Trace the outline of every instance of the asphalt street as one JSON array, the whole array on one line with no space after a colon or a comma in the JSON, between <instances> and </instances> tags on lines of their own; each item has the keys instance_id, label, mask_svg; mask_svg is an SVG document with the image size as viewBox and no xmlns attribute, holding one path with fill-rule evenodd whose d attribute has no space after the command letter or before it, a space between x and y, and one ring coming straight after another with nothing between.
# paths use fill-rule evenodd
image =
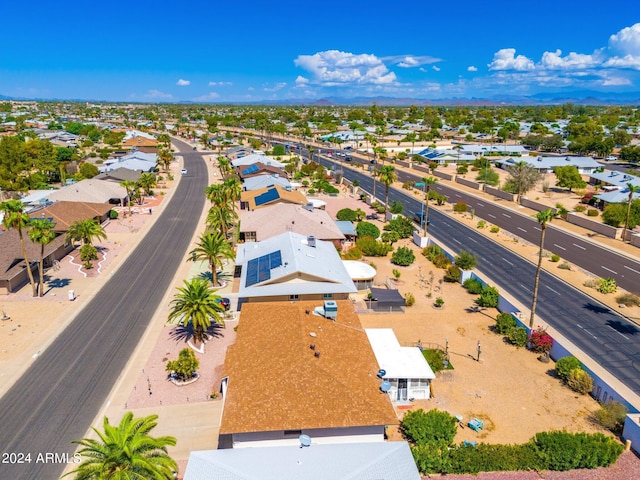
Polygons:
<instances>
[{"instance_id":1,"label":"asphalt street","mask_svg":"<svg viewBox=\"0 0 640 480\"><path fill-rule=\"evenodd\" d=\"M38 461L38 454L55 453L72 455L76 447L70 441L82 439L102 407L151 320L181 263L185 261L187 251L205 203L204 191L208 183L206 164L201 155L184 142L176 141L189 174L180 179L173 196L146 235L124 263L71 323L0 400L0 454L30 454L30 461L0 463L0 479L25 480L40 480L57 479L67 465L62 463ZM0 460L19 458L3 456ZM121 419L110 419L113 424Z\"/></svg>"},{"instance_id":2,"label":"asphalt street","mask_svg":"<svg viewBox=\"0 0 640 480\"><path fill-rule=\"evenodd\" d=\"M635 392L640 395L640 329L613 311L557 278L543 271L541 275L536 314L572 342L586 354ZM456 253L463 249L474 253L479 259L477 268L499 284L495 285L526 306L531 304L535 271L535 265L464 225L439 212L437 207L429 207L430 226L428 231L430 235ZM391 187L389 194L389 203L397 200L405 205L405 215L421 211L422 206L419 200ZM357 178L362 188L371 193L373 184L371 176L358 170L345 169L345 177L351 180ZM384 185L377 181L376 197L384 203ZM315 155L325 166L336 165L333 161ZM556 242L548 228L546 243Z\"/></svg>"}]
</instances>

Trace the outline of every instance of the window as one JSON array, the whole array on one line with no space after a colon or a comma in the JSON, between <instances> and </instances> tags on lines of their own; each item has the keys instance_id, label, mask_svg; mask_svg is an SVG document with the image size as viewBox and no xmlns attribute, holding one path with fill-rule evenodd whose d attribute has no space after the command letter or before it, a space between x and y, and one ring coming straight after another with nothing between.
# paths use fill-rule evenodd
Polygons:
<instances>
[{"instance_id":1,"label":"window","mask_svg":"<svg viewBox=\"0 0 640 480\"><path fill-rule=\"evenodd\" d=\"M323 299L331 299L333 298L333 294L331 293L326 293L324 294L323 295Z\"/></svg>"},{"instance_id":2,"label":"window","mask_svg":"<svg viewBox=\"0 0 640 480\"><path fill-rule=\"evenodd\" d=\"M301 435L302 434L302 430L284 430L284 436L287 437L296 437Z\"/></svg>"},{"instance_id":3,"label":"window","mask_svg":"<svg viewBox=\"0 0 640 480\"><path fill-rule=\"evenodd\" d=\"M295 294L291 295L289 295L289 299L290 301L294 301L299 300L299 295Z\"/></svg>"},{"instance_id":4,"label":"window","mask_svg":"<svg viewBox=\"0 0 640 480\"><path fill-rule=\"evenodd\" d=\"M244 235L245 242L255 242L256 240L256 232L254 231L250 232L245 232Z\"/></svg>"}]
</instances>

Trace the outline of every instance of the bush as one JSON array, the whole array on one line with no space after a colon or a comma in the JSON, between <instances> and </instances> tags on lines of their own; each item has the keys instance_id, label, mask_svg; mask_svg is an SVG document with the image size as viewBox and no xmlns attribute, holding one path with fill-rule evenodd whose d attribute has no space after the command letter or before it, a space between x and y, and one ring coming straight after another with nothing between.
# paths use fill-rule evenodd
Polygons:
<instances>
[{"instance_id":1,"label":"bush","mask_svg":"<svg viewBox=\"0 0 640 480\"><path fill-rule=\"evenodd\" d=\"M599 279L589 278L583 282L583 284L585 287L592 288L597 288L599 285Z\"/></svg>"},{"instance_id":2,"label":"bush","mask_svg":"<svg viewBox=\"0 0 640 480\"><path fill-rule=\"evenodd\" d=\"M560 471L582 468L595 468L601 466L608 466L615 462L623 450L623 446L617 442L614 438L608 437L600 433L591 434L583 433L571 433L564 431L555 431L553 432L542 432L535 435L533 439L534 448L540 457L545 463L544 468L549 470Z\"/></svg>"},{"instance_id":3,"label":"bush","mask_svg":"<svg viewBox=\"0 0 640 480\"><path fill-rule=\"evenodd\" d=\"M615 401L610 401L609 403L603 404L599 410L595 412L594 417L599 424L615 433L621 433L623 428L627 412L626 407L620 403Z\"/></svg>"},{"instance_id":4,"label":"bush","mask_svg":"<svg viewBox=\"0 0 640 480\"><path fill-rule=\"evenodd\" d=\"M572 356L568 356L560 359L556 362L555 369L556 373L560 379L566 382L568 378L571 371L577 369L582 369L582 364L576 357Z\"/></svg>"},{"instance_id":5,"label":"bush","mask_svg":"<svg viewBox=\"0 0 640 480\"><path fill-rule=\"evenodd\" d=\"M422 408L414 411L408 411L405 415L400 425L401 431L407 440L415 445L434 445L445 447L452 445L455 436L457 431L457 419L448 413L435 409L425 412Z\"/></svg>"},{"instance_id":6,"label":"bush","mask_svg":"<svg viewBox=\"0 0 640 480\"><path fill-rule=\"evenodd\" d=\"M559 262L560 258L560 256L556 254L552 254L550 258L550 261L555 263Z\"/></svg>"},{"instance_id":7,"label":"bush","mask_svg":"<svg viewBox=\"0 0 640 480\"><path fill-rule=\"evenodd\" d=\"M587 212L587 216L592 217L596 217L599 215L599 211L595 209L589 209Z\"/></svg>"},{"instance_id":8,"label":"bush","mask_svg":"<svg viewBox=\"0 0 640 480\"><path fill-rule=\"evenodd\" d=\"M196 357L194 352L189 348L184 348L179 353L177 360L169 361L167 362L165 370L170 373L173 373L175 377L183 381L188 380L194 377L195 373L199 367L199 362Z\"/></svg>"},{"instance_id":9,"label":"bush","mask_svg":"<svg viewBox=\"0 0 640 480\"><path fill-rule=\"evenodd\" d=\"M364 236L357 239L356 242L356 247L358 247L365 256L386 256L393 248L389 244L376 240L370 236Z\"/></svg>"},{"instance_id":10,"label":"bush","mask_svg":"<svg viewBox=\"0 0 640 480\"><path fill-rule=\"evenodd\" d=\"M496 333L504 335L508 334L509 331L517 325L516 321L512 315L508 313L501 313L497 315L495 329Z\"/></svg>"},{"instance_id":11,"label":"bush","mask_svg":"<svg viewBox=\"0 0 640 480\"><path fill-rule=\"evenodd\" d=\"M386 243L388 243L392 245L400 239L398 232L394 231L386 231L381 234L381 240Z\"/></svg>"},{"instance_id":12,"label":"bush","mask_svg":"<svg viewBox=\"0 0 640 480\"><path fill-rule=\"evenodd\" d=\"M404 209L404 205L400 202L396 200L394 200L390 205L390 212L393 214L400 214L402 213Z\"/></svg>"},{"instance_id":13,"label":"bush","mask_svg":"<svg viewBox=\"0 0 640 480\"><path fill-rule=\"evenodd\" d=\"M98 252L96 248L91 244L84 244L80 249L80 258L84 263L83 265L85 269L91 269L93 266L91 262L98 259Z\"/></svg>"},{"instance_id":14,"label":"bush","mask_svg":"<svg viewBox=\"0 0 640 480\"><path fill-rule=\"evenodd\" d=\"M380 231L378 227L372 223L364 221L357 223L356 229L357 237L363 237L367 236L376 239L380 236Z\"/></svg>"},{"instance_id":15,"label":"bush","mask_svg":"<svg viewBox=\"0 0 640 480\"><path fill-rule=\"evenodd\" d=\"M412 221L407 217L403 216L399 216L391 220L383 227L385 231L396 232L399 236L399 238L409 238L413 234L414 228Z\"/></svg>"},{"instance_id":16,"label":"bush","mask_svg":"<svg viewBox=\"0 0 640 480\"><path fill-rule=\"evenodd\" d=\"M571 267L569 263L567 262L563 262L563 263L558 265L559 270L560 269L567 270L571 270Z\"/></svg>"},{"instance_id":17,"label":"bush","mask_svg":"<svg viewBox=\"0 0 640 480\"><path fill-rule=\"evenodd\" d=\"M600 278L598 286L598 291L604 294L615 293L617 289L616 279L610 278Z\"/></svg>"},{"instance_id":18,"label":"bush","mask_svg":"<svg viewBox=\"0 0 640 480\"><path fill-rule=\"evenodd\" d=\"M627 307L640 306L640 296L630 293L625 293L616 297L616 303L624 305Z\"/></svg>"},{"instance_id":19,"label":"bush","mask_svg":"<svg viewBox=\"0 0 640 480\"><path fill-rule=\"evenodd\" d=\"M468 278L470 279L465 280L463 284L463 287L471 294L479 294L481 293L483 288L483 284L477 280L472 278Z\"/></svg>"},{"instance_id":20,"label":"bush","mask_svg":"<svg viewBox=\"0 0 640 480\"><path fill-rule=\"evenodd\" d=\"M497 233L501 230L500 229L498 226L494 225L495 226L491 226L490 231L492 233Z\"/></svg>"},{"instance_id":21,"label":"bush","mask_svg":"<svg viewBox=\"0 0 640 480\"><path fill-rule=\"evenodd\" d=\"M579 213L587 211L586 210L586 206L582 205L576 205L574 209L574 211Z\"/></svg>"},{"instance_id":22,"label":"bush","mask_svg":"<svg viewBox=\"0 0 640 480\"><path fill-rule=\"evenodd\" d=\"M477 261L477 257L471 253L465 250L461 250L459 254L454 258L454 262L456 266L463 270L471 270L476 267Z\"/></svg>"},{"instance_id":23,"label":"bush","mask_svg":"<svg viewBox=\"0 0 640 480\"><path fill-rule=\"evenodd\" d=\"M468 208L467 204L461 201L460 201L453 205L453 211L459 213L463 213L467 212Z\"/></svg>"},{"instance_id":24,"label":"bush","mask_svg":"<svg viewBox=\"0 0 640 480\"><path fill-rule=\"evenodd\" d=\"M481 307L489 308L493 308L497 307L499 300L499 293L497 288L489 286L484 286L480 294L480 297L475 300L475 303Z\"/></svg>"},{"instance_id":25,"label":"bush","mask_svg":"<svg viewBox=\"0 0 640 480\"><path fill-rule=\"evenodd\" d=\"M534 352L543 353L549 353L553 345L553 340L551 336L542 328L538 328L529 335L528 341L531 347Z\"/></svg>"},{"instance_id":26,"label":"bush","mask_svg":"<svg viewBox=\"0 0 640 480\"><path fill-rule=\"evenodd\" d=\"M526 346L528 339L527 332L525 328L521 327L512 327L508 332L507 337L512 344L519 348Z\"/></svg>"},{"instance_id":27,"label":"bush","mask_svg":"<svg viewBox=\"0 0 640 480\"><path fill-rule=\"evenodd\" d=\"M486 228L486 221L482 220L481 220L477 222L477 227L478 229L482 229Z\"/></svg>"},{"instance_id":28,"label":"bush","mask_svg":"<svg viewBox=\"0 0 640 480\"><path fill-rule=\"evenodd\" d=\"M445 352L439 349L423 349L422 354L425 359L431 368L434 372L438 372L447 369L453 369L449 365L445 367Z\"/></svg>"},{"instance_id":29,"label":"bush","mask_svg":"<svg viewBox=\"0 0 640 480\"><path fill-rule=\"evenodd\" d=\"M433 263L436 268L445 269L452 264L451 263L450 259L443 253L442 252L433 259Z\"/></svg>"},{"instance_id":30,"label":"bush","mask_svg":"<svg viewBox=\"0 0 640 480\"><path fill-rule=\"evenodd\" d=\"M435 306L439 308L441 308L444 304L445 303L443 298L441 297L437 297L434 303Z\"/></svg>"},{"instance_id":31,"label":"bush","mask_svg":"<svg viewBox=\"0 0 640 480\"><path fill-rule=\"evenodd\" d=\"M363 252L356 246L352 246L346 251L342 253L342 259L345 260L358 260L362 258L363 256Z\"/></svg>"},{"instance_id":32,"label":"bush","mask_svg":"<svg viewBox=\"0 0 640 480\"><path fill-rule=\"evenodd\" d=\"M411 292L407 292L404 297L406 306L409 307L413 306L415 303L415 297Z\"/></svg>"},{"instance_id":33,"label":"bush","mask_svg":"<svg viewBox=\"0 0 640 480\"><path fill-rule=\"evenodd\" d=\"M349 221L353 222L357 220L357 215L355 211L349 208L345 208L340 210L336 213L336 218L341 221Z\"/></svg>"},{"instance_id":34,"label":"bush","mask_svg":"<svg viewBox=\"0 0 640 480\"><path fill-rule=\"evenodd\" d=\"M119 214L118 213L116 210L110 210L109 213L109 218L113 220L117 219Z\"/></svg>"},{"instance_id":35,"label":"bush","mask_svg":"<svg viewBox=\"0 0 640 480\"><path fill-rule=\"evenodd\" d=\"M415 260L415 254L410 248L406 247L399 247L392 255L391 259L391 263L402 266L407 266L412 264Z\"/></svg>"},{"instance_id":36,"label":"bush","mask_svg":"<svg viewBox=\"0 0 640 480\"><path fill-rule=\"evenodd\" d=\"M584 370L580 368L571 371L567 379L567 385L573 390L579 393L583 394L587 394L593 390L593 378Z\"/></svg>"},{"instance_id":37,"label":"bush","mask_svg":"<svg viewBox=\"0 0 640 480\"><path fill-rule=\"evenodd\" d=\"M424 248L422 252L422 255L426 257L429 261L433 262L435 257L440 254L442 254L442 248L435 244L433 244Z\"/></svg>"},{"instance_id":38,"label":"bush","mask_svg":"<svg viewBox=\"0 0 640 480\"><path fill-rule=\"evenodd\" d=\"M444 281L452 283L459 282L461 277L461 273L460 268L454 265L450 265L447 269L447 270L444 277Z\"/></svg>"}]
</instances>

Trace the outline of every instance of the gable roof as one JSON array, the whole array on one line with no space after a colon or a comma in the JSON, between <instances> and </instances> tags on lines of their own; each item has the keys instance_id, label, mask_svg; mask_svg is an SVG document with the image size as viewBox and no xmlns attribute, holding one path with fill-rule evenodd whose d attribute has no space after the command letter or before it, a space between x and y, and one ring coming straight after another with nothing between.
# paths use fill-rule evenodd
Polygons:
<instances>
[{"instance_id":1,"label":"gable roof","mask_svg":"<svg viewBox=\"0 0 640 480\"><path fill-rule=\"evenodd\" d=\"M267 206L274 203L289 203L301 205L307 205L307 198L301 192L295 191L288 191L276 185L271 187L241 192L241 201L248 204L249 210L253 210Z\"/></svg>"},{"instance_id":2,"label":"gable roof","mask_svg":"<svg viewBox=\"0 0 640 480\"><path fill-rule=\"evenodd\" d=\"M285 177L277 175L263 175L252 176L244 178L243 185L243 189L246 191L256 190L274 186L278 186L286 190L291 190L292 186L288 179Z\"/></svg>"},{"instance_id":3,"label":"gable roof","mask_svg":"<svg viewBox=\"0 0 640 480\"><path fill-rule=\"evenodd\" d=\"M119 167L111 170L101 173L94 177L95 179L100 180L117 182L126 181L130 181L137 182L143 172L139 170L134 170L127 168L123 167Z\"/></svg>"},{"instance_id":4,"label":"gable roof","mask_svg":"<svg viewBox=\"0 0 640 480\"><path fill-rule=\"evenodd\" d=\"M308 480L419 480L420 476L407 442L369 442L364 443L330 444L311 445L308 449L293 446L195 451L191 452L183 480L276 480L297 478Z\"/></svg>"},{"instance_id":5,"label":"gable roof","mask_svg":"<svg viewBox=\"0 0 640 480\"><path fill-rule=\"evenodd\" d=\"M293 204L279 203L268 207L249 211L244 210L240 212L240 232L256 232L256 241L261 241L285 232L290 231L304 235L313 235L322 240L340 240L345 238L330 216L325 210L315 209Z\"/></svg>"},{"instance_id":6,"label":"gable roof","mask_svg":"<svg viewBox=\"0 0 640 480\"><path fill-rule=\"evenodd\" d=\"M18 231L14 229L0 231L0 280L10 280L24 270L25 266L24 258L20 243ZM29 238L27 232L23 230L23 236L28 257L30 262L37 262L40 257L41 244L33 243ZM53 241L44 246L44 257L46 257L66 243L63 235L58 235Z\"/></svg>"},{"instance_id":7,"label":"gable roof","mask_svg":"<svg viewBox=\"0 0 640 480\"><path fill-rule=\"evenodd\" d=\"M134 147L157 147L158 141L154 138L149 138L139 135L126 139L122 143L123 146Z\"/></svg>"},{"instance_id":8,"label":"gable roof","mask_svg":"<svg viewBox=\"0 0 640 480\"><path fill-rule=\"evenodd\" d=\"M380 381L376 376L378 366L369 342L351 301L337 301L338 313L336 320L331 321L305 312L319 305L319 301L248 303L242 307L242 325L238 329L236 342L228 348L223 371L229 378L220 432L224 434L321 428L332 428L399 424L388 396L379 390ZM315 351L309 347L313 342Z\"/></svg>"},{"instance_id":9,"label":"gable roof","mask_svg":"<svg viewBox=\"0 0 640 480\"><path fill-rule=\"evenodd\" d=\"M244 165L237 168L238 174L241 180L248 178L254 177L260 175L271 174L276 177L281 176L286 178L286 172L280 168L270 165L266 165L260 162L256 162L248 166Z\"/></svg>"},{"instance_id":10,"label":"gable roof","mask_svg":"<svg viewBox=\"0 0 640 480\"><path fill-rule=\"evenodd\" d=\"M126 198L127 194L126 189L118 184L92 179L85 179L73 184L51 192L47 199L53 202L67 200L65 201L99 203L109 203L110 200L120 200Z\"/></svg>"},{"instance_id":11,"label":"gable roof","mask_svg":"<svg viewBox=\"0 0 640 480\"><path fill-rule=\"evenodd\" d=\"M266 165L274 166L278 168L284 168L284 164L270 157L263 154L255 154L255 153L231 161L232 166L235 168L242 166L248 166L259 162Z\"/></svg>"},{"instance_id":12,"label":"gable roof","mask_svg":"<svg viewBox=\"0 0 640 480\"><path fill-rule=\"evenodd\" d=\"M239 297L258 297L288 295L300 295L334 293L355 293L357 290L334 246L331 242L316 240L314 246L309 245L308 237L292 232L287 232L260 242L251 242L238 245L236 265L242 265L239 293ZM266 261L260 259L279 251L280 261L276 266L271 262L269 268ZM254 269L259 269L257 278Z\"/></svg>"},{"instance_id":13,"label":"gable roof","mask_svg":"<svg viewBox=\"0 0 640 480\"><path fill-rule=\"evenodd\" d=\"M111 205L102 203L60 201L52 204L49 204L43 208L29 212L30 218L51 218L55 225L54 231L59 232L66 232L71 224L76 221L80 221L97 217L102 217L108 213L111 209Z\"/></svg>"}]
</instances>

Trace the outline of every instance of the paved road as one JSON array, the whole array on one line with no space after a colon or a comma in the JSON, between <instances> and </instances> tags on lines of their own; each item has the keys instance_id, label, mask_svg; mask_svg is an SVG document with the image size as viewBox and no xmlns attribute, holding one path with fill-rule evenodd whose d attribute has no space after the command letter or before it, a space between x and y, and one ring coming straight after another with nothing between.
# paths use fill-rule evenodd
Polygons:
<instances>
[{"instance_id":1,"label":"paved road","mask_svg":"<svg viewBox=\"0 0 640 480\"><path fill-rule=\"evenodd\" d=\"M201 155L183 142L175 142L183 153L185 165L190 173L181 179L172 198L148 233L120 268L55 341L0 400L0 453L31 453L31 463L12 465L0 462L0 479L25 480L58 479L66 465L58 463L37 463L38 454L53 453L73 453L76 447L69 442L84 437L141 338L185 256L205 203L204 191L208 182L206 165ZM120 419L109 419L115 424Z\"/></svg>"},{"instance_id":2,"label":"paved road","mask_svg":"<svg viewBox=\"0 0 640 480\"><path fill-rule=\"evenodd\" d=\"M586 354L635 392L640 395L640 330L613 311L553 276L543 271L541 275L537 315L572 342ZM499 283L499 287L525 306L531 304L535 266L498 244L431 207L428 212L431 222L428 232L456 253L463 249L473 252L479 259L478 268ZM395 189L390 189L389 202L397 200L405 204L405 213L422 211L420 202L414 197ZM357 178L363 188L369 192L372 188L372 177L360 171L345 170L345 177L352 179ZM377 181L376 196L380 201L384 202L384 186ZM320 158L321 163L328 166L334 162Z\"/></svg>"}]
</instances>

